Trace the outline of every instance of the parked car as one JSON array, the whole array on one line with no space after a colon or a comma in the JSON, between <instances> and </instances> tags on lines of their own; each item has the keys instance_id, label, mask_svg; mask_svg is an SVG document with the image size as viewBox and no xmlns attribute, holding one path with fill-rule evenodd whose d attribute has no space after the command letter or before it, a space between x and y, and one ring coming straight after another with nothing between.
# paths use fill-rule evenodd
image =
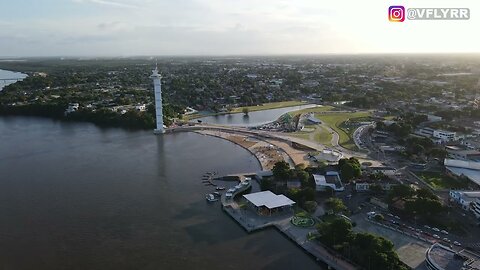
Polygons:
<instances>
[{"instance_id":1,"label":"parked car","mask_svg":"<svg viewBox=\"0 0 480 270\"><path fill-rule=\"evenodd\" d=\"M440 238L437 234L434 234L433 237L437 239L441 239Z\"/></svg>"},{"instance_id":2,"label":"parked car","mask_svg":"<svg viewBox=\"0 0 480 270\"><path fill-rule=\"evenodd\" d=\"M460 246L462 245L458 242L456 241L455 240L454 245L459 246Z\"/></svg>"},{"instance_id":3,"label":"parked car","mask_svg":"<svg viewBox=\"0 0 480 270\"><path fill-rule=\"evenodd\" d=\"M431 229L431 227L427 225L424 225L424 228L429 229Z\"/></svg>"},{"instance_id":4,"label":"parked car","mask_svg":"<svg viewBox=\"0 0 480 270\"><path fill-rule=\"evenodd\" d=\"M441 230L441 233L448 235L449 233L447 231L443 230Z\"/></svg>"},{"instance_id":5,"label":"parked car","mask_svg":"<svg viewBox=\"0 0 480 270\"><path fill-rule=\"evenodd\" d=\"M436 232L440 232L440 230L438 228L434 227L431 229Z\"/></svg>"}]
</instances>

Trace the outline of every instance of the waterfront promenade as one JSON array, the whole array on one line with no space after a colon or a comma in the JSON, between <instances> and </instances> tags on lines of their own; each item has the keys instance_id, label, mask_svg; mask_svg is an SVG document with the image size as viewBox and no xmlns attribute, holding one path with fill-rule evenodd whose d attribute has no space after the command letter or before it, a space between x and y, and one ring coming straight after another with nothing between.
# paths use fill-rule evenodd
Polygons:
<instances>
[{"instance_id":1,"label":"waterfront promenade","mask_svg":"<svg viewBox=\"0 0 480 270\"><path fill-rule=\"evenodd\" d=\"M316 233L315 227L305 228L294 226L290 221L294 215L293 211L281 214L270 216L260 216L252 211L241 206L234 200L226 200L222 199L222 209L228 214L249 233L269 227L273 227L282 233L292 241L317 260L325 263L331 268L339 270L352 270L357 269L357 267L334 254L330 252L317 241L307 239L307 235L310 233Z\"/></svg>"}]
</instances>

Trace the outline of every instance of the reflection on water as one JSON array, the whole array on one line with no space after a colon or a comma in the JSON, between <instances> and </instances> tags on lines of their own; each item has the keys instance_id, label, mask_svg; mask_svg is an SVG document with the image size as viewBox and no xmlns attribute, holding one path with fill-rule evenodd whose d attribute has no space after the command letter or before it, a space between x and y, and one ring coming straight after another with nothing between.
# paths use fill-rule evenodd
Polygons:
<instances>
[{"instance_id":1,"label":"reflection on water","mask_svg":"<svg viewBox=\"0 0 480 270\"><path fill-rule=\"evenodd\" d=\"M309 105L304 105L289 107L267 110L250 112L247 117L242 113L228 114L203 117L197 119L205 123L217 124L235 126L255 126L260 125L274 121L278 119L282 115L288 112L309 108L317 106L318 105L308 104Z\"/></svg>"},{"instance_id":2,"label":"reflection on water","mask_svg":"<svg viewBox=\"0 0 480 270\"><path fill-rule=\"evenodd\" d=\"M217 170L221 174L260 170L258 162L243 148L226 141L193 133L181 133L156 136L150 131L130 132L119 129L100 129L86 123L65 123L36 118L10 117L0 119L0 216L4 217L0 223L0 269L215 269L319 269L319 265L275 230L267 230L249 235L220 209L219 204L205 203L204 194L213 190L201 184L201 175L207 171Z\"/></svg>"}]
</instances>

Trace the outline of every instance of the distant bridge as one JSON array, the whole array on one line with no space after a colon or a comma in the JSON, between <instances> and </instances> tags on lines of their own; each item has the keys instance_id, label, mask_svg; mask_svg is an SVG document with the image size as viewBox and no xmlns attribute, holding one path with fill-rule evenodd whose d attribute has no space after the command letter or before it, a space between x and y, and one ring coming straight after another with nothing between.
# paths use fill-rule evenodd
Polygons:
<instances>
[{"instance_id":1,"label":"distant bridge","mask_svg":"<svg viewBox=\"0 0 480 270\"><path fill-rule=\"evenodd\" d=\"M3 81L3 84L7 84L7 82L12 81L17 81L25 79L26 78L0 78L0 81Z\"/></svg>"}]
</instances>

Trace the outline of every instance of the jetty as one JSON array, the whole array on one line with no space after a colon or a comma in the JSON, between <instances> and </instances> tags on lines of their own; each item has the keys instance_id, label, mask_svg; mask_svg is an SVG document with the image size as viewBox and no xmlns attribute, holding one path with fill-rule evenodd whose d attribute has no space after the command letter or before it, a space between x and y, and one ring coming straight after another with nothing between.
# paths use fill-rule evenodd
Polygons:
<instances>
[{"instance_id":1,"label":"jetty","mask_svg":"<svg viewBox=\"0 0 480 270\"><path fill-rule=\"evenodd\" d=\"M266 216L260 215L252 210L247 208L244 204L240 204L235 200L235 196L240 195L250 188L253 180L241 182L234 191L233 190L227 198L226 194L221 196L222 209L247 232L250 233L271 227L275 228L293 242L303 249L307 253L318 261L321 261L329 266L330 269L345 270L353 270L359 268L353 264L347 261L336 253L317 241L307 239L308 233L317 233L315 226L306 228L293 225L291 220L294 215L294 211L290 210Z\"/></svg>"}]
</instances>

